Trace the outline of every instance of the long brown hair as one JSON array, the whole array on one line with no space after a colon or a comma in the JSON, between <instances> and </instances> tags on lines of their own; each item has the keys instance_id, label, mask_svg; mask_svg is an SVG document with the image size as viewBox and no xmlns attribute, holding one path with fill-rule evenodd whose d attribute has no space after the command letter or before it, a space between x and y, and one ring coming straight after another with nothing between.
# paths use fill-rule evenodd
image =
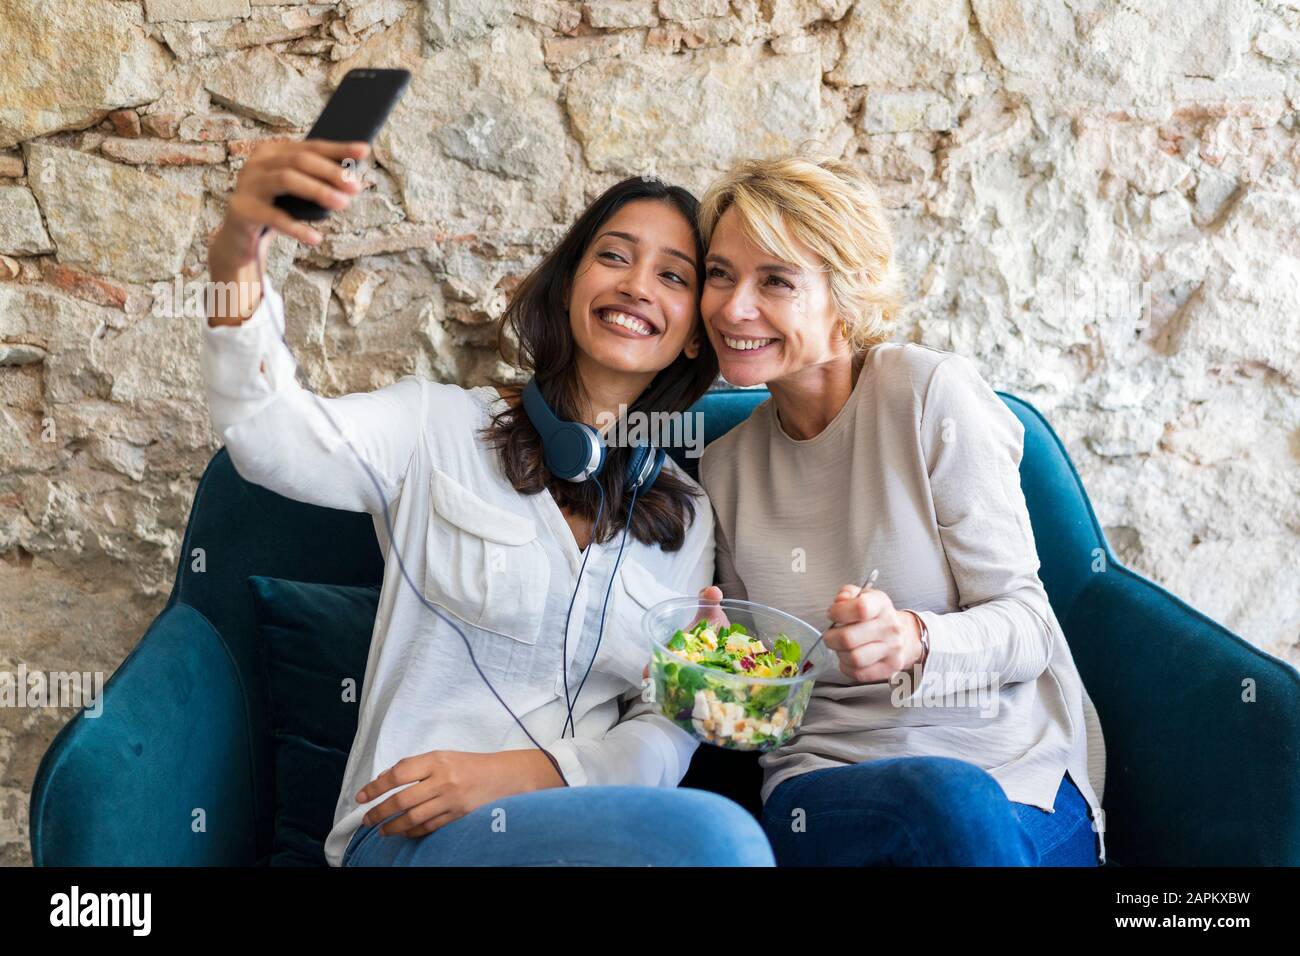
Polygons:
<instances>
[{"instance_id":1,"label":"long brown hair","mask_svg":"<svg viewBox=\"0 0 1300 956\"><path fill-rule=\"evenodd\" d=\"M649 177L631 177L610 187L585 210L562 239L516 288L498 328L498 349L506 362L533 375L551 409L563 420L579 421L585 398L575 359L576 349L564 297L589 246L605 222L629 201L648 199L668 203L688 221L694 241L697 265L703 263L704 247L697 224L698 202L690 192ZM604 542L623 529L627 509L626 468L631 449L622 445L608 444L604 466L596 479L579 483L553 477L544 466L541 437L519 403L500 410L482 432L486 443L500 452L505 475L517 492L533 495L549 489L562 509L594 520L600 500L596 482L604 489L605 507L598 527L593 527L593 541ZM665 467L649 491L637 497L629 535L646 544L659 544L665 552L679 550L694 516L697 490ZM680 353L651 383L630 407L629 412L683 412L705 394L719 372L717 355L701 329L699 356L693 360ZM508 330L519 344L515 355L508 354L505 339ZM493 383L499 388L512 387L501 379Z\"/></svg>"}]
</instances>

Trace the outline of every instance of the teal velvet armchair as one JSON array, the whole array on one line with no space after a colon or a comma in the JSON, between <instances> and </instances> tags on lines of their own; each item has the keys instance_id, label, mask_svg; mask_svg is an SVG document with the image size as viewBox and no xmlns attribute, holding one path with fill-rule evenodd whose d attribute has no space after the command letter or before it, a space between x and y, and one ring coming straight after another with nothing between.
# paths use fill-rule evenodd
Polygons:
<instances>
[{"instance_id":1,"label":"teal velvet armchair","mask_svg":"<svg viewBox=\"0 0 1300 956\"><path fill-rule=\"evenodd\" d=\"M198 487L171 596L163 610L105 686L101 717L74 716L56 737L38 768L30 799L30 842L35 865L266 865L272 843L274 770L266 680L259 655L257 622L247 580L250 574L343 585L375 585L381 580L382 562L370 516L334 511L291 501L241 479L223 448L213 457ZM1254 647L1115 560L1064 447L1042 416L1027 401L1001 395L1026 428L1021 478L1042 563L1040 574L1102 723L1108 752L1104 801L1108 857L1118 865L1300 865L1300 672ZM720 790L754 807L755 768L702 746L684 784ZM768 396L761 390L715 390L701 401L708 441L726 432ZM308 782L336 795L341 778ZM1254 702L1243 702L1243 681L1253 681Z\"/></svg>"}]
</instances>

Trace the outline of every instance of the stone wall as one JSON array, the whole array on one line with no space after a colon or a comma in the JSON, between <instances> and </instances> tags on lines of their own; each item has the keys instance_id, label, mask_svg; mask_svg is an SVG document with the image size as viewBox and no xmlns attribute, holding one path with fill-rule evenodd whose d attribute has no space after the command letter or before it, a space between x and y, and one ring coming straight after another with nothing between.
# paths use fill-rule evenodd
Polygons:
<instances>
[{"instance_id":1,"label":"stone wall","mask_svg":"<svg viewBox=\"0 0 1300 956\"><path fill-rule=\"evenodd\" d=\"M288 338L314 388L328 395L376 388L410 371L473 385L495 371L492 325L513 285L597 191L626 174L655 173L699 191L735 157L781 151L813 138L871 171L888 198L912 300L896 336L971 355L994 385L1031 398L1063 436L1120 558L1272 653L1300 661L1300 127L1300 0L596 0L592 2L444 0L0 0L0 611L0 670L114 670L167 599L196 482L217 447L204 407L197 361L201 318L160 306L203 280L207 238L220 220L240 164L261 137L303 134L344 72L356 66L406 66L414 82L376 145L375 188L327 225L327 242L313 250L277 238L269 270L288 301ZM41 755L71 710L0 708L0 864L27 861L27 794Z\"/></svg>"}]
</instances>

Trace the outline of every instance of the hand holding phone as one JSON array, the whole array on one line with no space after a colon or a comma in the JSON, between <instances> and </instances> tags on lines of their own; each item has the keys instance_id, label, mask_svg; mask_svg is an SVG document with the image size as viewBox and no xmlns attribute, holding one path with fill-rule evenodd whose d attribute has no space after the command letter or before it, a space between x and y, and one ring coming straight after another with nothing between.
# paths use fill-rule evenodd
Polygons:
<instances>
[{"instance_id":1,"label":"hand holding phone","mask_svg":"<svg viewBox=\"0 0 1300 956\"><path fill-rule=\"evenodd\" d=\"M343 163L359 161L370 154L370 143L336 143L322 140L271 140L256 147L240 169L224 225L243 238L256 237L267 227L289 235L308 246L315 246L323 237L304 221L296 219L277 202L278 196L290 194L319 204L327 209L344 209L366 185Z\"/></svg>"},{"instance_id":2,"label":"hand holding phone","mask_svg":"<svg viewBox=\"0 0 1300 956\"><path fill-rule=\"evenodd\" d=\"M410 82L410 73L403 69L353 69L347 73L307 136L307 141L370 142L378 132ZM291 190L275 198L275 205L301 220L318 221L328 216L328 210L308 196L299 195ZM355 168L345 163L350 173Z\"/></svg>"},{"instance_id":3,"label":"hand holding phone","mask_svg":"<svg viewBox=\"0 0 1300 956\"><path fill-rule=\"evenodd\" d=\"M240 173L223 222L209 242L207 262L210 281L241 290L239 304L218 306L209 316L209 325L237 323L250 316L260 300L260 277L273 229L312 247L319 244L324 237L307 223L296 219L273 203L276 197L289 191L312 199L331 209L344 209L365 186L358 178L348 175L342 162L348 159L361 160L370 152L368 143L338 143L326 141L267 141L254 148Z\"/></svg>"},{"instance_id":4,"label":"hand holding phone","mask_svg":"<svg viewBox=\"0 0 1300 956\"><path fill-rule=\"evenodd\" d=\"M371 152L369 142L382 125L409 82L410 74L404 70L352 70L347 74L305 140L268 140L255 148L241 169L225 220L209 246L209 274L215 282L242 278L241 271L257 263L266 250L260 239L270 230L279 231L309 245L318 245L324 237L307 223L325 218L329 211L345 208L365 186L355 172L355 166Z\"/></svg>"}]
</instances>

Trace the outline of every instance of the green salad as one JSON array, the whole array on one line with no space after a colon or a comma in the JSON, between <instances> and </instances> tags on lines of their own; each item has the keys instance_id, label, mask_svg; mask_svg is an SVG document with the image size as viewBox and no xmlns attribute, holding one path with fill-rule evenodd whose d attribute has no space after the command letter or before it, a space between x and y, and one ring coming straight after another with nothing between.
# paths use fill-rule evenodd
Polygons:
<instances>
[{"instance_id":1,"label":"green salad","mask_svg":"<svg viewBox=\"0 0 1300 956\"><path fill-rule=\"evenodd\" d=\"M800 671L801 645L781 633L770 646L750 635L740 623L719 627L703 619L687 630L677 630L666 644L672 655L656 652L652 669L661 712L706 742L731 749L768 750L785 743L797 726L811 691L812 681L775 684L752 683L749 679L794 678ZM803 665L802 673L812 668L811 660Z\"/></svg>"}]
</instances>

